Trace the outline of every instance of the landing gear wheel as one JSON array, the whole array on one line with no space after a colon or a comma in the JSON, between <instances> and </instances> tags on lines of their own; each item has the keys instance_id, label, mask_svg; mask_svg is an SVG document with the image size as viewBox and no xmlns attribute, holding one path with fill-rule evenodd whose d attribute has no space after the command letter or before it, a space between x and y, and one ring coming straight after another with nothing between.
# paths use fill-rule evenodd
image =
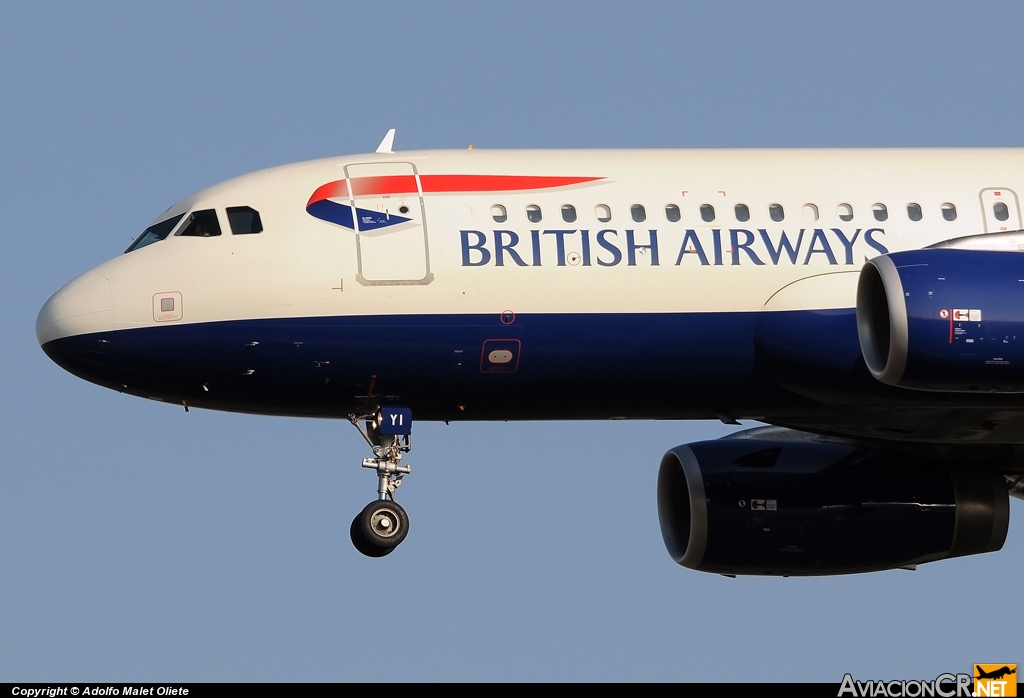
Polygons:
<instances>
[{"instance_id":1,"label":"landing gear wheel","mask_svg":"<svg viewBox=\"0 0 1024 698\"><path fill-rule=\"evenodd\" d=\"M394 546L384 547L378 547L372 544L363 536L361 528L361 514L355 517L350 527L350 537L353 544L357 551L368 557L377 558L385 556L394 550Z\"/></svg>"},{"instance_id":2,"label":"landing gear wheel","mask_svg":"<svg viewBox=\"0 0 1024 698\"><path fill-rule=\"evenodd\" d=\"M357 518L361 535L371 546L379 548L394 548L404 540L409 531L409 518L404 509L394 501L385 499L372 502L365 507Z\"/></svg>"}]
</instances>

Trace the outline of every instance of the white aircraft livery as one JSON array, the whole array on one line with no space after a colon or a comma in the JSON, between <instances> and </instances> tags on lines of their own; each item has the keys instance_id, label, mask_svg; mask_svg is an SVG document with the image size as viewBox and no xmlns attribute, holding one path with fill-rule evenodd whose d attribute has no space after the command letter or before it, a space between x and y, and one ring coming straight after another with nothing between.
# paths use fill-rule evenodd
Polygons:
<instances>
[{"instance_id":1,"label":"white aircraft livery","mask_svg":"<svg viewBox=\"0 0 1024 698\"><path fill-rule=\"evenodd\" d=\"M376 152L271 168L212 186L168 208L120 255L72 280L45 302L35 326L39 344L53 361L76 376L120 392L181 406L263 414L344 418L357 427L373 453L361 465L377 472L377 497L352 521L351 538L358 551L375 558L390 553L409 533L409 516L395 500L416 420L749 419L767 424L717 440L676 446L661 459L656 501L665 545L679 565L720 574L822 575L891 569L1001 549L1009 526L1009 497L1024 494L1024 236L1018 192L1024 192L1024 151L1009 149L435 151L393 152L391 131Z\"/></svg>"}]
</instances>

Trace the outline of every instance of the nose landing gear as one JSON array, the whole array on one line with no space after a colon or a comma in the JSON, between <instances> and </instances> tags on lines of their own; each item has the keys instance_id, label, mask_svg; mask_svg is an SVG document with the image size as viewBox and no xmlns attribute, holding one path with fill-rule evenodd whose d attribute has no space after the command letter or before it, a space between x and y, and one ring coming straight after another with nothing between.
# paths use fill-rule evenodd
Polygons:
<instances>
[{"instance_id":1,"label":"nose landing gear","mask_svg":"<svg viewBox=\"0 0 1024 698\"><path fill-rule=\"evenodd\" d=\"M377 500L367 505L354 519L350 528L350 536L354 545L359 552L369 557L382 557L390 553L405 539L409 529L409 519L407 513L394 499L403 477L411 472L410 466L400 464L403 454L411 451L411 438L412 416L410 408L401 407L381 407L372 414L350 415L349 420L357 429L373 450L374 457L363 459L362 466L376 471L378 477ZM365 429L360 424L360 420L365 420Z\"/></svg>"}]
</instances>

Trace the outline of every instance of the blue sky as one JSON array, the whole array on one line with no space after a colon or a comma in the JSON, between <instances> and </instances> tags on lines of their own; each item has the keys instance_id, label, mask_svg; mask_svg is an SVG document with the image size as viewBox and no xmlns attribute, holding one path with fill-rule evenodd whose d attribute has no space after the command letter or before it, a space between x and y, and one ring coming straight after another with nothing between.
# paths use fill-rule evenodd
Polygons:
<instances>
[{"instance_id":1,"label":"blue sky","mask_svg":"<svg viewBox=\"0 0 1024 698\"><path fill-rule=\"evenodd\" d=\"M0 416L0 680L658 680L839 681L845 671L859 678L929 678L979 662L1022 662L1024 645L1008 608L1014 606L1024 565L1020 501L1013 501L1009 536L1002 552L901 571L822 579L729 579L680 569L664 553L653 492L660 456L675 444L728 433L718 422L418 424L402 501L412 516L411 534L398 553L381 560L364 559L349 546L348 522L374 493L373 475L359 468L365 446L347 423L184 411L106 391L62 372L37 347L32 326L41 303L67 279L119 252L162 210L185 195L228 177L275 164L373 149L388 127L398 127L397 148L938 146L1021 146L1024 5L1017 3L306 3L42 3L0 5L0 271Z\"/></svg>"}]
</instances>

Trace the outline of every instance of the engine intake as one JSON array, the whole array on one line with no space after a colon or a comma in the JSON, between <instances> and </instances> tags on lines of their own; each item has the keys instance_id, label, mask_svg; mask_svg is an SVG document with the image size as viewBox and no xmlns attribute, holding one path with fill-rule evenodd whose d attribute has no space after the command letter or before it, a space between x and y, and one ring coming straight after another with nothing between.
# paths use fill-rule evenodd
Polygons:
<instances>
[{"instance_id":1,"label":"engine intake","mask_svg":"<svg viewBox=\"0 0 1024 698\"><path fill-rule=\"evenodd\" d=\"M697 570L732 575L824 575L885 570L948 558L999 550L1005 541L1009 520L1009 502L1004 476L989 470L943 464L783 430L770 430L787 438L759 438L756 433L671 448L662 459L658 480L658 510L663 539L671 557L682 565Z\"/></svg>"},{"instance_id":2,"label":"engine intake","mask_svg":"<svg viewBox=\"0 0 1024 698\"><path fill-rule=\"evenodd\" d=\"M895 253L868 260L861 272L857 292L857 330L862 354L869 371L879 380L890 385L914 389L951 392L1024 392L1024 253L935 248Z\"/></svg>"}]
</instances>

